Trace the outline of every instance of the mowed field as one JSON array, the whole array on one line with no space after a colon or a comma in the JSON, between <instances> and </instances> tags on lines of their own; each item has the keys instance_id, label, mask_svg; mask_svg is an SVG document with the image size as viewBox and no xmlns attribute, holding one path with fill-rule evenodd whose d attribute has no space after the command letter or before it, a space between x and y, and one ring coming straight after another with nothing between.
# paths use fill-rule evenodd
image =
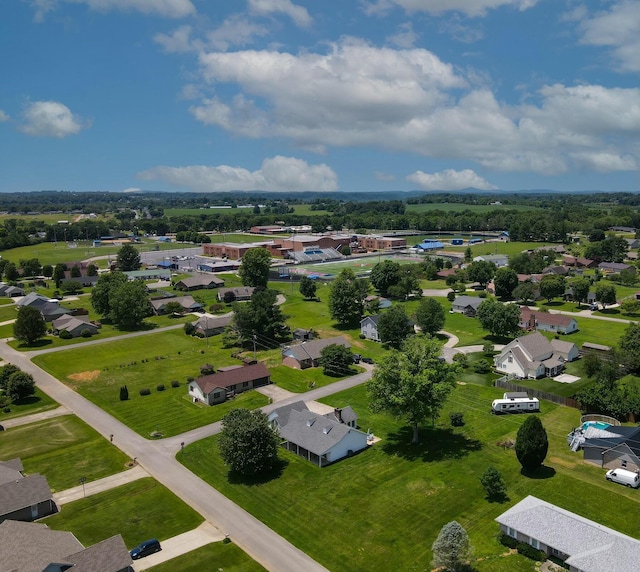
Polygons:
<instances>
[{"instance_id":1,"label":"mowed field","mask_svg":"<svg viewBox=\"0 0 640 572\"><path fill-rule=\"evenodd\" d=\"M540 417L548 433L550 447L544 469L533 479L522 475L514 451L499 444L514 437L525 416L491 416L490 401L500 395L499 389L460 384L450 398L434 429L427 426L421 431L421 444L412 446L410 428L386 415L370 413L364 386L322 400L334 407L352 406L360 416L359 427L372 432L382 440L362 453L322 469L291 453L281 450L282 467L276 473L255 483L230 477L217 452L215 436L187 447L179 460L211 484L332 571L429 570L432 557L431 546L443 524L457 519L467 530L475 550L473 566L480 572L535 571L535 563L507 550L497 542L498 526L493 519L515 503L530 494L635 537L640 525L640 498L637 491L605 482L603 469L581 462L581 453L572 453L566 443L566 434L578 423L580 412L543 402ZM487 502L479 478L490 464L498 468L506 481L509 499L504 503ZM448 416L452 410L464 413L465 426L457 428L451 427Z\"/></svg>"}]
</instances>

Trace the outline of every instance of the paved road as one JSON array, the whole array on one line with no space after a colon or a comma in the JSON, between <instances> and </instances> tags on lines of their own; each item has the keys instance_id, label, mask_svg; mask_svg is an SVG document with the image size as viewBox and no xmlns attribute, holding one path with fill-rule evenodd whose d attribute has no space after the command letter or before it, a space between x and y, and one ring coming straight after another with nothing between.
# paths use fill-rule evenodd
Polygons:
<instances>
[{"instance_id":1,"label":"paved road","mask_svg":"<svg viewBox=\"0 0 640 572\"><path fill-rule=\"evenodd\" d=\"M293 545L178 463L173 456L177 449L168 450L163 441L148 441L32 363L27 355L18 352L4 343L0 343L0 357L32 375L41 389L55 400L69 409L106 438L112 434L114 444L144 467L150 474L225 534L229 534L232 540L250 556L267 569L280 572L309 572L327 570Z\"/></svg>"}]
</instances>

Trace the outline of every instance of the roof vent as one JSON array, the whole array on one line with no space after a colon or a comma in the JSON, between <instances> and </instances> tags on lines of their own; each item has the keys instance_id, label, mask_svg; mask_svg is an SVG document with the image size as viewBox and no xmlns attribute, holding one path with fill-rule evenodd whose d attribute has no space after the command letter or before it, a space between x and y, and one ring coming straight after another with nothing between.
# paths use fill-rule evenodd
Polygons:
<instances>
[{"instance_id":1,"label":"roof vent","mask_svg":"<svg viewBox=\"0 0 640 572\"><path fill-rule=\"evenodd\" d=\"M315 422L315 418L309 418L307 421L306 425L309 427L311 427Z\"/></svg>"},{"instance_id":2,"label":"roof vent","mask_svg":"<svg viewBox=\"0 0 640 572\"><path fill-rule=\"evenodd\" d=\"M328 425L324 427L323 428L323 432L324 434L328 434L331 431L332 427L333 426Z\"/></svg>"}]
</instances>

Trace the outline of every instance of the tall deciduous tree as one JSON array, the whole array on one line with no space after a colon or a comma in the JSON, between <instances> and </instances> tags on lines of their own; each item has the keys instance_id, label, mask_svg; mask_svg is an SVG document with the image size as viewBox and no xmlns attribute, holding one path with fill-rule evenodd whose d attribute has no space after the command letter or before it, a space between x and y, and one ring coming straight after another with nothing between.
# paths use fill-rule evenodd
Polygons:
<instances>
[{"instance_id":1,"label":"tall deciduous tree","mask_svg":"<svg viewBox=\"0 0 640 572\"><path fill-rule=\"evenodd\" d=\"M370 276L370 281L372 285L381 295L386 296L389 292L389 288L398 284L402 276L400 264L391 260L384 260L373 267Z\"/></svg>"},{"instance_id":2,"label":"tall deciduous tree","mask_svg":"<svg viewBox=\"0 0 640 572\"><path fill-rule=\"evenodd\" d=\"M619 345L622 355L622 359L625 366L629 372L636 374L640 373L640 323L637 322L629 324L620 340Z\"/></svg>"},{"instance_id":3,"label":"tall deciduous tree","mask_svg":"<svg viewBox=\"0 0 640 572\"><path fill-rule=\"evenodd\" d=\"M414 333L413 325L406 314L405 309L397 305L390 308L380 315L378 322L378 333L381 341L388 344L392 347L399 348L408 336Z\"/></svg>"},{"instance_id":4,"label":"tall deciduous tree","mask_svg":"<svg viewBox=\"0 0 640 572\"><path fill-rule=\"evenodd\" d=\"M516 287L513 292L513 297L517 300L525 303L528 301L535 301L537 292L538 290L537 286L530 281L525 281Z\"/></svg>"},{"instance_id":5,"label":"tall deciduous tree","mask_svg":"<svg viewBox=\"0 0 640 572\"><path fill-rule=\"evenodd\" d=\"M442 567L448 572L456 572L462 570L471 556L473 552L467 532L457 521L452 521L443 526L436 540L432 545L433 559L433 566L437 568Z\"/></svg>"},{"instance_id":6,"label":"tall deciduous tree","mask_svg":"<svg viewBox=\"0 0 640 572\"><path fill-rule=\"evenodd\" d=\"M279 341L286 338L290 333L280 308L277 304L277 295L273 290L257 289L248 303L237 303L234 308L234 326L241 338L246 341L252 339L254 334L258 336L261 344L276 347Z\"/></svg>"},{"instance_id":7,"label":"tall deciduous tree","mask_svg":"<svg viewBox=\"0 0 640 572\"><path fill-rule=\"evenodd\" d=\"M18 367L9 363L1 368L0 369L0 389L6 390L9 377L14 373L21 371Z\"/></svg>"},{"instance_id":8,"label":"tall deciduous tree","mask_svg":"<svg viewBox=\"0 0 640 572\"><path fill-rule=\"evenodd\" d=\"M602 304L604 310L607 305L611 305L616 303L617 296L616 295L616 288L611 284L599 283L596 289L595 293L596 301Z\"/></svg>"},{"instance_id":9,"label":"tall deciduous tree","mask_svg":"<svg viewBox=\"0 0 640 572\"><path fill-rule=\"evenodd\" d=\"M30 396L35 394L35 383L33 378L29 373L18 371L9 376L7 383L6 393L13 402L18 402Z\"/></svg>"},{"instance_id":10,"label":"tall deciduous tree","mask_svg":"<svg viewBox=\"0 0 640 572\"><path fill-rule=\"evenodd\" d=\"M496 267L494 263L482 260L471 262L467 269L467 275L470 280L479 283L482 287L486 287L493 277L496 271Z\"/></svg>"},{"instance_id":11,"label":"tall deciduous tree","mask_svg":"<svg viewBox=\"0 0 640 572\"><path fill-rule=\"evenodd\" d=\"M353 356L350 349L339 344L330 344L321 350L320 364L323 368L323 373L330 376L339 377L349 375L350 367L353 363Z\"/></svg>"},{"instance_id":12,"label":"tall deciduous tree","mask_svg":"<svg viewBox=\"0 0 640 572\"><path fill-rule=\"evenodd\" d=\"M415 337L407 340L404 345L402 351L394 350L387 354L377 366L371 379L366 386L370 401L370 407L374 412L385 411L397 417L406 419L413 427L413 443L419 442L419 425L429 418L435 424L435 418L443 406L448 396L455 387L455 376L459 370L458 366L440 361L441 347L437 340L423 337Z\"/></svg>"},{"instance_id":13,"label":"tall deciduous tree","mask_svg":"<svg viewBox=\"0 0 640 572\"><path fill-rule=\"evenodd\" d=\"M32 306L21 306L18 311L16 320L13 325L14 337L29 346L44 336L47 330L46 323L40 311Z\"/></svg>"},{"instance_id":14,"label":"tall deciduous tree","mask_svg":"<svg viewBox=\"0 0 640 572\"><path fill-rule=\"evenodd\" d=\"M438 301L433 298L427 298L421 302L416 312L416 322L423 332L433 336L444 327L445 320L445 311L443 307Z\"/></svg>"},{"instance_id":15,"label":"tall deciduous tree","mask_svg":"<svg viewBox=\"0 0 640 572\"><path fill-rule=\"evenodd\" d=\"M91 303L95 311L103 317L109 317L111 310L111 291L116 289L121 285L127 282L127 277L121 272L112 272L101 275L92 290L91 295Z\"/></svg>"},{"instance_id":16,"label":"tall deciduous tree","mask_svg":"<svg viewBox=\"0 0 640 572\"><path fill-rule=\"evenodd\" d=\"M582 277L578 277L571 282L571 286L574 300L578 302L578 307L580 307L580 304L587 301L589 291L591 283L587 278Z\"/></svg>"},{"instance_id":17,"label":"tall deciduous tree","mask_svg":"<svg viewBox=\"0 0 640 572\"><path fill-rule=\"evenodd\" d=\"M307 299L314 299L316 296L317 285L315 281L310 278L306 276L302 276L300 280L299 290L303 297Z\"/></svg>"},{"instance_id":18,"label":"tall deciduous tree","mask_svg":"<svg viewBox=\"0 0 640 572\"><path fill-rule=\"evenodd\" d=\"M546 298L548 302L551 302L553 298L562 296L566 290L566 282L565 277L553 274L550 274L543 277L540 283L540 292L542 297Z\"/></svg>"},{"instance_id":19,"label":"tall deciduous tree","mask_svg":"<svg viewBox=\"0 0 640 572\"><path fill-rule=\"evenodd\" d=\"M141 262L139 253L133 245L129 244L124 244L119 250L117 254L117 267L124 272L138 270L141 266Z\"/></svg>"},{"instance_id":20,"label":"tall deciduous tree","mask_svg":"<svg viewBox=\"0 0 640 572\"><path fill-rule=\"evenodd\" d=\"M350 325L354 326L358 324L364 309L364 301L367 295L368 285L366 281L357 279L354 273L351 269L346 268L342 270L331 286L329 297L329 308L331 316L341 324Z\"/></svg>"},{"instance_id":21,"label":"tall deciduous tree","mask_svg":"<svg viewBox=\"0 0 640 572\"><path fill-rule=\"evenodd\" d=\"M10 282L17 281L20 276L19 272L15 264L10 262L5 266L4 273L5 279Z\"/></svg>"},{"instance_id":22,"label":"tall deciduous tree","mask_svg":"<svg viewBox=\"0 0 640 572\"><path fill-rule=\"evenodd\" d=\"M223 417L222 428L218 441L221 455L224 461L232 471L245 476L253 476L271 470L278 461L278 438L276 433L269 425L267 416L258 410L252 411L244 409L233 409Z\"/></svg>"},{"instance_id":23,"label":"tall deciduous tree","mask_svg":"<svg viewBox=\"0 0 640 572\"><path fill-rule=\"evenodd\" d=\"M61 264L56 264L53 271L52 278L54 280L56 288L59 288L61 283L65 278L65 265Z\"/></svg>"},{"instance_id":24,"label":"tall deciduous tree","mask_svg":"<svg viewBox=\"0 0 640 572\"><path fill-rule=\"evenodd\" d=\"M268 250L264 248L252 248L243 255L241 265L239 269L239 274L243 285L255 287L266 287L268 282L269 272L271 261L271 256Z\"/></svg>"},{"instance_id":25,"label":"tall deciduous tree","mask_svg":"<svg viewBox=\"0 0 640 572\"><path fill-rule=\"evenodd\" d=\"M545 460L548 449L548 443L547 434L539 418L534 415L530 415L519 428L516 437L515 449L516 455L524 471L528 472L532 472L539 468Z\"/></svg>"},{"instance_id":26,"label":"tall deciduous tree","mask_svg":"<svg viewBox=\"0 0 640 572\"><path fill-rule=\"evenodd\" d=\"M512 304L503 304L492 298L488 298L479 305L477 312L477 316L483 329L489 331L492 335L499 336L508 336L516 334L519 330L520 310L519 306Z\"/></svg>"},{"instance_id":27,"label":"tall deciduous tree","mask_svg":"<svg viewBox=\"0 0 640 572\"><path fill-rule=\"evenodd\" d=\"M139 327L147 316L151 314L150 304L148 299L144 282L137 280L123 282L110 290L109 301L110 310L109 316L115 324L124 329L134 329Z\"/></svg>"},{"instance_id":28,"label":"tall deciduous tree","mask_svg":"<svg viewBox=\"0 0 640 572\"><path fill-rule=\"evenodd\" d=\"M513 295L514 290L517 288L519 283L517 274L512 268L498 268L494 277L495 295L501 298L510 299Z\"/></svg>"}]
</instances>

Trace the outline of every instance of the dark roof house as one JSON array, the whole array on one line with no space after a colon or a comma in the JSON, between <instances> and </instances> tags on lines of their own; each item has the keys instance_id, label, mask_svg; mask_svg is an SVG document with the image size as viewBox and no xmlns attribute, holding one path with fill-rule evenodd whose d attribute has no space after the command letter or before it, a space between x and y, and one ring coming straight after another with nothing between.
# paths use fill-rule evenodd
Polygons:
<instances>
[{"instance_id":1,"label":"dark roof house","mask_svg":"<svg viewBox=\"0 0 640 572\"><path fill-rule=\"evenodd\" d=\"M283 364L296 369L304 369L318 366L322 351L325 347L335 344L350 348L351 346L347 339L343 335L330 338L322 339L317 339L285 347L282 351L282 360Z\"/></svg>"},{"instance_id":2,"label":"dark roof house","mask_svg":"<svg viewBox=\"0 0 640 572\"><path fill-rule=\"evenodd\" d=\"M216 373L200 377L188 383L189 395L196 401L200 401L211 405L225 401L228 396L262 386L270 383L270 372L263 363L259 362L254 364L233 366L221 369Z\"/></svg>"}]
</instances>

